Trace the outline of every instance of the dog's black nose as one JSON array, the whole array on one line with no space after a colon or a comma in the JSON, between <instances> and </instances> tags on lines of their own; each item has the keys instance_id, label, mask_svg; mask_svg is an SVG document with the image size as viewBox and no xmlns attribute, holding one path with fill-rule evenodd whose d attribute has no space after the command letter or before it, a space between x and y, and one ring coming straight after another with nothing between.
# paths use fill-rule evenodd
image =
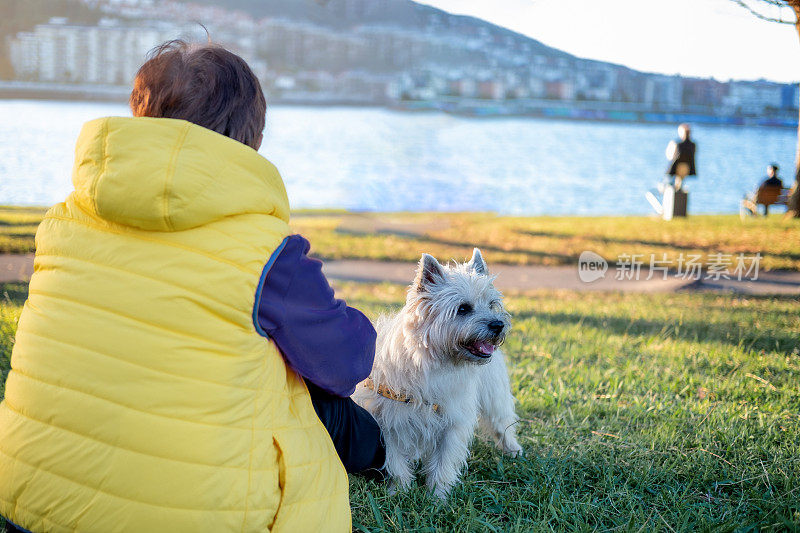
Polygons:
<instances>
[{"instance_id":1,"label":"dog's black nose","mask_svg":"<svg viewBox=\"0 0 800 533\"><path fill-rule=\"evenodd\" d=\"M497 320L495 321L489 322L487 326L490 331L495 334L501 333L504 328L504 322Z\"/></svg>"}]
</instances>

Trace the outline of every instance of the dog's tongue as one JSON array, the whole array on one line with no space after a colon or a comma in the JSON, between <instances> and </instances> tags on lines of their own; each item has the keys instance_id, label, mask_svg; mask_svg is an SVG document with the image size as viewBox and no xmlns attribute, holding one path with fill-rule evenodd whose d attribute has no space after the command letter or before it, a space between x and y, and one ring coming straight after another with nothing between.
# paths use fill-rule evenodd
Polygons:
<instances>
[{"instance_id":1,"label":"dog's tongue","mask_svg":"<svg viewBox=\"0 0 800 533\"><path fill-rule=\"evenodd\" d=\"M491 355L495 349L494 345L488 342L484 341L480 341L475 343L474 347L481 353L485 355Z\"/></svg>"}]
</instances>

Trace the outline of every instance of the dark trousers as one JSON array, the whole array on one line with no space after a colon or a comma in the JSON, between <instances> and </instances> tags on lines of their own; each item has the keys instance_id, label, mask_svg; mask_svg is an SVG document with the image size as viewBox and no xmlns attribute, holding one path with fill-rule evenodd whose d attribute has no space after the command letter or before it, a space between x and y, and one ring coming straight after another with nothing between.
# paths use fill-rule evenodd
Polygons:
<instances>
[{"instance_id":1,"label":"dark trousers","mask_svg":"<svg viewBox=\"0 0 800 533\"><path fill-rule=\"evenodd\" d=\"M19 529L9 522L6 522L5 529L1 530L5 533L30 533L26 531L28 530Z\"/></svg>"},{"instance_id":2,"label":"dark trousers","mask_svg":"<svg viewBox=\"0 0 800 533\"><path fill-rule=\"evenodd\" d=\"M348 473L357 474L373 479L380 480L384 478L382 468L385 461L385 448L377 422L366 410L359 406L351 399L332 395L307 381L307 384L315 411L330 435L338 455Z\"/></svg>"}]
</instances>

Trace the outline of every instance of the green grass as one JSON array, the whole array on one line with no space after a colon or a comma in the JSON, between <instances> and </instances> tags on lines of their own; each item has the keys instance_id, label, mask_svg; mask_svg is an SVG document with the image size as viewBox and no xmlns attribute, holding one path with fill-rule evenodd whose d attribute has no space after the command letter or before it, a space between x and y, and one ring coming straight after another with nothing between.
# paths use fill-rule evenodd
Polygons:
<instances>
[{"instance_id":1,"label":"green grass","mask_svg":"<svg viewBox=\"0 0 800 533\"><path fill-rule=\"evenodd\" d=\"M749 298L696 294L656 295L555 292L540 292L507 297L515 327L507 345L513 387L523 420L518 427L527 456L519 460L506 459L486 443L477 442L463 482L445 504L438 504L420 487L404 495L389 496L384 487L355 479L351 483L354 524L359 531L457 531L722 530L782 530L800 524L800 362L797 333L800 325L797 300ZM345 285L340 293L372 315L401 302L402 290L398 287Z\"/></svg>"},{"instance_id":2,"label":"green grass","mask_svg":"<svg viewBox=\"0 0 800 533\"><path fill-rule=\"evenodd\" d=\"M352 478L351 494L355 531L608 531L780 531L800 528L800 316L797 299L684 293L665 295L541 291L507 296L507 304L514 317L514 329L506 345L513 388L522 420L518 431L527 456L508 460L486 443L477 441L465 476L446 503L437 503L421 487L391 497L383 485ZM372 316L402 304L403 288L395 285L365 285L342 283L336 292ZM26 289L25 285L0 285L0 368L7 373L11 339Z\"/></svg>"},{"instance_id":3,"label":"green grass","mask_svg":"<svg viewBox=\"0 0 800 533\"><path fill-rule=\"evenodd\" d=\"M22 305L27 295L27 284L15 283L13 284L0 284L0 399L4 397L6 377L10 368L10 359L14 336Z\"/></svg>"},{"instance_id":4,"label":"green grass","mask_svg":"<svg viewBox=\"0 0 800 533\"><path fill-rule=\"evenodd\" d=\"M800 270L800 220L783 220L782 215L741 220L733 215L695 216L669 222L651 217L503 217L485 213L456 214L438 213L402 214L356 213L324 216L299 215L292 218L293 229L310 239L313 253L324 259L365 259L417 261L421 249L442 259L470 257L473 246L479 246L490 264L517 264L574 265L583 250L594 251L613 263L621 254L642 254L649 259L651 253L661 260L663 253L675 266L679 255L699 254L706 260L710 254L763 254L761 266L766 269Z\"/></svg>"},{"instance_id":5,"label":"green grass","mask_svg":"<svg viewBox=\"0 0 800 533\"><path fill-rule=\"evenodd\" d=\"M39 223L46 210L38 207L0 207L0 253L31 253L34 249L34 236Z\"/></svg>"},{"instance_id":6,"label":"green grass","mask_svg":"<svg viewBox=\"0 0 800 533\"><path fill-rule=\"evenodd\" d=\"M664 253L675 266L680 255L700 254L707 265L709 254L762 254L761 268L767 270L782 269L800 271L800 220L783 220L782 215L741 220L735 215L699 216L667 222L651 217L502 217L486 213L349 213L338 210L301 210L293 214L291 227L311 240L313 253L322 259L360 259L417 261L421 249L440 258L462 258L470 256L473 246L479 246L490 264L506 264L575 265L581 252L591 249L613 263L621 254L642 254L647 259L653 253L659 261ZM33 234L43 211L35 208L0 208L0 253L25 253L34 250Z\"/></svg>"}]
</instances>

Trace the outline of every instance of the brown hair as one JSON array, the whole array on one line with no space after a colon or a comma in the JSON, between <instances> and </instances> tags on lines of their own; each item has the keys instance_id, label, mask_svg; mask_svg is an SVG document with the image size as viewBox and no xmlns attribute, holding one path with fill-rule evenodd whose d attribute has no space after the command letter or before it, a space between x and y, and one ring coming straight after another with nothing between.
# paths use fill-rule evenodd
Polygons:
<instances>
[{"instance_id":1,"label":"brown hair","mask_svg":"<svg viewBox=\"0 0 800 533\"><path fill-rule=\"evenodd\" d=\"M181 40L172 40L157 47L148 54L148 59L137 72L129 103L134 116L183 119L229 137L256 149L265 126L266 101L258 79L244 60L221 46L214 44L190 44Z\"/></svg>"}]
</instances>

